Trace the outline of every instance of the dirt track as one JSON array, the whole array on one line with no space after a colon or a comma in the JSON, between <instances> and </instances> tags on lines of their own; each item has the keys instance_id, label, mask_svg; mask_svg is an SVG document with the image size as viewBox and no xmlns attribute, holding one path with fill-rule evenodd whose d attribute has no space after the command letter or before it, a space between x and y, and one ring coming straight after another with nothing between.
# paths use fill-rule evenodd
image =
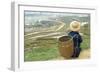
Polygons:
<instances>
[{"instance_id":1,"label":"dirt track","mask_svg":"<svg viewBox=\"0 0 100 73\"><path fill-rule=\"evenodd\" d=\"M83 50L80 54L79 59L85 59L90 58L90 49L85 49L87 50Z\"/></svg>"},{"instance_id":2,"label":"dirt track","mask_svg":"<svg viewBox=\"0 0 100 73\"><path fill-rule=\"evenodd\" d=\"M86 59L90 58L90 49L85 49L87 50L82 50L78 58L74 58L77 59ZM59 57L55 59L52 60L64 60L64 58L60 56L61 57Z\"/></svg>"}]
</instances>

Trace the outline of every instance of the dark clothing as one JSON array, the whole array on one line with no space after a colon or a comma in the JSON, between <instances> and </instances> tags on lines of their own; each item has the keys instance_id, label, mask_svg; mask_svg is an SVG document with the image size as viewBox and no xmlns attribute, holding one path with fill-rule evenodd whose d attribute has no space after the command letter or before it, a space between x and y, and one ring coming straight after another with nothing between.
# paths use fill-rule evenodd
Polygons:
<instances>
[{"instance_id":1,"label":"dark clothing","mask_svg":"<svg viewBox=\"0 0 100 73\"><path fill-rule=\"evenodd\" d=\"M81 49L80 44L82 43L82 39L81 35L77 32L73 31L72 31L67 34L73 38L74 46L74 51L72 57L74 57L74 58L79 56Z\"/></svg>"}]
</instances>

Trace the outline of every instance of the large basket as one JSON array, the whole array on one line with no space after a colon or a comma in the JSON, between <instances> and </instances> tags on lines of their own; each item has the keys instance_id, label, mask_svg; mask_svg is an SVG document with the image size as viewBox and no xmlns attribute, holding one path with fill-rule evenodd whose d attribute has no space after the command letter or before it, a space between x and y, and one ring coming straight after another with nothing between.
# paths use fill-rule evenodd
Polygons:
<instances>
[{"instance_id":1,"label":"large basket","mask_svg":"<svg viewBox=\"0 0 100 73\"><path fill-rule=\"evenodd\" d=\"M60 55L64 57L66 59L70 59L73 53L73 41L72 37L68 36L63 36L59 38L59 43L58 43Z\"/></svg>"}]
</instances>

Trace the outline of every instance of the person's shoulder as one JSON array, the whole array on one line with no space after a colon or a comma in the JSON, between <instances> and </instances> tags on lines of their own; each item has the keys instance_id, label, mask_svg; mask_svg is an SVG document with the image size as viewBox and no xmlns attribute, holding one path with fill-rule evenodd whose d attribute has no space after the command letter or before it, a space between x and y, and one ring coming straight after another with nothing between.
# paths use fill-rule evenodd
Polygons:
<instances>
[{"instance_id":1,"label":"person's shoulder","mask_svg":"<svg viewBox=\"0 0 100 73\"><path fill-rule=\"evenodd\" d=\"M71 31L67 34L73 34L73 32Z\"/></svg>"},{"instance_id":2,"label":"person's shoulder","mask_svg":"<svg viewBox=\"0 0 100 73\"><path fill-rule=\"evenodd\" d=\"M74 35L73 34L72 31L68 32L69 37L70 36Z\"/></svg>"},{"instance_id":3,"label":"person's shoulder","mask_svg":"<svg viewBox=\"0 0 100 73\"><path fill-rule=\"evenodd\" d=\"M68 32L71 33L73 33L73 31Z\"/></svg>"}]
</instances>

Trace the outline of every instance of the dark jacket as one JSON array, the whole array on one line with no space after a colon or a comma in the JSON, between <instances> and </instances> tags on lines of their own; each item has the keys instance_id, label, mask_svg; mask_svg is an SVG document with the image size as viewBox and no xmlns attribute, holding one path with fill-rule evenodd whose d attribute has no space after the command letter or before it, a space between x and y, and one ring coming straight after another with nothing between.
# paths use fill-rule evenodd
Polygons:
<instances>
[{"instance_id":1,"label":"dark jacket","mask_svg":"<svg viewBox=\"0 0 100 73\"><path fill-rule=\"evenodd\" d=\"M81 49L80 44L81 46L82 41L82 37L81 36L78 32L72 31L67 34L73 38L74 46L74 51L73 55L74 57L78 57L80 53Z\"/></svg>"}]
</instances>

